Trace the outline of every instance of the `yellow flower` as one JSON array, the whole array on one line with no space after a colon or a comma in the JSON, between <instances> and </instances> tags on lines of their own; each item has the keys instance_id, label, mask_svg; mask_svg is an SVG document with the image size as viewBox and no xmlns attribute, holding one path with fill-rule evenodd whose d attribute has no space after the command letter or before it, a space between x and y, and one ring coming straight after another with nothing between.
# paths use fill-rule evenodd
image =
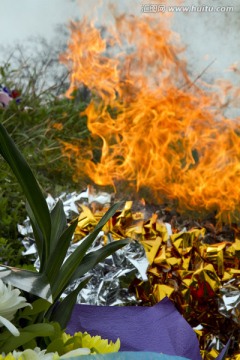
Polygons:
<instances>
[{"instance_id":1,"label":"yellow flower","mask_svg":"<svg viewBox=\"0 0 240 360\"><path fill-rule=\"evenodd\" d=\"M62 339L64 343L64 346L65 352L69 352L69 351L83 348L86 349L90 349L91 353L103 353L101 354L107 353L118 352L120 348L120 341L121 340L117 339L116 343L103 339L99 336L92 336L86 332L84 333L78 332L71 336L67 334L66 333L62 334Z\"/></svg>"},{"instance_id":2,"label":"yellow flower","mask_svg":"<svg viewBox=\"0 0 240 360\"><path fill-rule=\"evenodd\" d=\"M5 355L7 356L3 355L0 355L0 360L15 360L14 356L10 353L11 354Z\"/></svg>"},{"instance_id":3,"label":"yellow flower","mask_svg":"<svg viewBox=\"0 0 240 360\"><path fill-rule=\"evenodd\" d=\"M0 355L0 360L62 360L66 359L70 357L72 358L77 357L80 355L88 355L92 353L108 353L115 352L119 351L120 345L120 340L118 339L115 344L114 342L103 339L99 336L91 336L87 333L76 332L74 336L64 333L62 335L62 339L64 343L65 354L59 356L57 352L46 353L46 350L40 350L39 348L31 349L24 350L23 352L15 351L6 355Z\"/></svg>"},{"instance_id":4,"label":"yellow flower","mask_svg":"<svg viewBox=\"0 0 240 360\"><path fill-rule=\"evenodd\" d=\"M82 336L82 347L86 347L92 349L94 354L95 353L100 353L102 354L107 353L118 352L120 348L120 341L118 338L115 344L114 342L103 339L99 336L92 336L92 337L87 333L86 332L83 334L79 333L75 333L74 336Z\"/></svg>"}]
</instances>

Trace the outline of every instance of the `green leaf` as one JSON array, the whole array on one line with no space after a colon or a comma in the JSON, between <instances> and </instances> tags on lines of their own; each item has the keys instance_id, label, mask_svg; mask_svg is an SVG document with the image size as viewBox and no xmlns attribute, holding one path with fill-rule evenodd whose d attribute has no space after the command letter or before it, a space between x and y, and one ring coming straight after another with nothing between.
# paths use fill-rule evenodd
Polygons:
<instances>
[{"instance_id":1,"label":"green leaf","mask_svg":"<svg viewBox=\"0 0 240 360\"><path fill-rule=\"evenodd\" d=\"M45 249L44 249L46 257L48 257L48 243L50 239L51 233L51 220L47 204L40 188L37 181L32 172L28 164L9 135L1 123L0 125L0 153L8 163L19 182L30 206L41 231L44 237L45 245Z\"/></svg>"},{"instance_id":2,"label":"green leaf","mask_svg":"<svg viewBox=\"0 0 240 360\"><path fill-rule=\"evenodd\" d=\"M23 350L31 349L35 349L37 347L37 343L36 339L33 339L23 345Z\"/></svg>"},{"instance_id":3,"label":"green leaf","mask_svg":"<svg viewBox=\"0 0 240 360\"><path fill-rule=\"evenodd\" d=\"M96 226L92 233L89 234L76 249L69 257L65 262L61 268L58 276L55 282L52 287L53 297L55 299L59 297L64 290L69 284L72 277L86 253L89 248L101 230L108 220L112 217L122 204L123 203L116 203L107 211Z\"/></svg>"},{"instance_id":4,"label":"green leaf","mask_svg":"<svg viewBox=\"0 0 240 360\"><path fill-rule=\"evenodd\" d=\"M64 352L64 342L62 338L58 338L54 340L47 346L47 352L58 352L59 356L60 355Z\"/></svg>"},{"instance_id":5,"label":"green leaf","mask_svg":"<svg viewBox=\"0 0 240 360\"><path fill-rule=\"evenodd\" d=\"M5 70L3 66L1 66L0 69L0 74L4 79L5 75Z\"/></svg>"},{"instance_id":6,"label":"green leaf","mask_svg":"<svg viewBox=\"0 0 240 360\"><path fill-rule=\"evenodd\" d=\"M54 285L57 276L66 256L67 251L68 249L78 222L78 217L64 232L61 236L61 237L57 239L55 247L55 251L51 254L46 265L46 267L44 271L50 282L50 284ZM57 252L57 257L56 255Z\"/></svg>"},{"instance_id":7,"label":"green leaf","mask_svg":"<svg viewBox=\"0 0 240 360\"><path fill-rule=\"evenodd\" d=\"M50 321L55 321L59 323L62 329L65 329L70 319L74 305L76 304L78 294L86 285L91 278L93 276L89 276L85 279L67 296L54 308L50 316Z\"/></svg>"},{"instance_id":8,"label":"green leaf","mask_svg":"<svg viewBox=\"0 0 240 360\"><path fill-rule=\"evenodd\" d=\"M40 261L40 273L45 264L44 253L44 242L43 235L39 227L31 208L28 203L27 201L26 203L26 209L31 222L32 227L33 231L34 237L35 242Z\"/></svg>"},{"instance_id":9,"label":"green leaf","mask_svg":"<svg viewBox=\"0 0 240 360\"><path fill-rule=\"evenodd\" d=\"M37 337L43 337L50 336L54 334L54 329L53 325L44 323L40 323L42 324L34 324L26 327L22 329L19 329L20 333L20 335L16 337L17 336L10 336L6 342L1 346L1 352L3 352L7 353L12 351L29 342L33 339Z\"/></svg>"},{"instance_id":10,"label":"green leaf","mask_svg":"<svg viewBox=\"0 0 240 360\"><path fill-rule=\"evenodd\" d=\"M25 291L33 294L44 299L52 303L52 296L51 292L50 285L46 276L37 272L30 271L12 267L7 266L0 264L0 277L4 283L9 283L15 287Z\"/></svg>"},{"instance_id":11,"label":"green leaf","mask_svg":"<svg viewBox=\"0 0 240 360\"><path fill-rule=\"evenodd\" d=\"M52 227L51 231L50 250L50 254L54 253L56 250L59 251L59 239L62 234L67 227L67 221L63 206L62 200L58 200L58 201L55 206L51 212L50 217L51 215L51 221Z\"/></svg>"},{"instance_id":12,"label":"green leaf","mask_svg":"<svg viewBox=\"0 0 240 360\"><path fill-rule=\"evenodd\" d=\"M21 317L22 318L23 318L39 314L40 313L47 310L48 309L50 305L49 302L44 299L38 299L31 303L32 307L26 307L22 310Z\"/></svg>"},{"instance_id":13,"label":"green leaf","mask_svg":"<svg viewBox=\"0 0 240 360\"><path fill-rule=\"evenodd\" d=\"M125 239L123 240L118 240L106 245L105 247L98 249L100 250L93 251L84 256L84 257L81 262L74 274L71 280L72 281L82 276L89 271L99 263L122 247L128 244L129 244L129 240Z\"/></svg>"}]
</instances>

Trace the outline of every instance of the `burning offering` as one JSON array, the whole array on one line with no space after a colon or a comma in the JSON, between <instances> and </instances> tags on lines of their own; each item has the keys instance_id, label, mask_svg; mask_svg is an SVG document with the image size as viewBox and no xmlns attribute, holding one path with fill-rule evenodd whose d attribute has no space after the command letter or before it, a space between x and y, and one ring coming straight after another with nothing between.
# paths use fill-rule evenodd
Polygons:
<instances>
[{"instance_id":1,"label":"burning offering","mask_svg":"<svg viewBox=\"0 0 240 360\"><path fill-rule=\"evenodd\" d=\"M200 76L193 80L188 72L187 64L183 58L183 49L176 34L171 31L167 15L155 17L147 15L139 17L121 15L115 18L115 27L98 27L89 22L72 23L68 49L60 58L70 70L70 86L66 95L70 97L81 87L89 89L91 98L86 108L80 115L87 120L87 126L90 132L89 143L62 143L62 150L75 170L74 178L77 182L83 172L91 182L100 186L110 186L116 193L116 198L132 200L144 196L149 204L159 204L161 210L153 211L148 218L131 211L131 205L128 201L122 213L118 213L109 231L114 238L130 238L139 241L144 247L149 264L147 274L148 280L135 279L129 289L135 290L137 300L146 305L155 304L166 296L170 298L198 334L204 359L216 358L218 352L211 351L212 347L218 349L233 335L236 341L231 353L238 353L239 309L239 210L240 190L239 177L240 117L233 119L225 115L226 106L239 97L239 90L229 83L209 84L203 81ZM175 216L169 217L170 234L161 214L173 211L185 218L193 217L187 227L175 226ZM83 210L89 225L93 220L92 215ZM85 229L79 225L77 236ZM225 237L224 226L230 227Z\"/></svg>"},{"instance_id":2,"label":"burning offering","mask_svg":"<svg viewBox=\"0 0 240 360\"><path fill-rule=\"evenodd\" d=\"M11 356L17 348L21 353L13 355L25 357L25 352L61 358L85 353L90 357L97 352L136 351L152 351L199 360L220 360L228 350L227 360L239 360L240 292L240 117L230 117L229 108L239 100L240 90L228 82L207 83L200 75L195 78L190 73L178 35L171 30L171 17L160 12L157 17L142 10L141 16L116 15L112 24L97 25L88 18L71 23L69 44L59 60L69 69L69 88L64 97L57 98L58 116L47 119L43 137L52 134L51 150L47 145L45 151L58 151L59 158L65 158L65 169L73 169L73 178L83 192L60 193L58 199L43 193L31 169L3 125L0 124L0 153L12 169L27 199L28 218L17 227L26 250L24 254L35 267L35 271L2 265L0 271L2 278L23 291L29 308L19 311L16 319L3 319L2 323L13 335L4 335L0 350ZM13 94L7 95L2 87L0 94L3 114L14 105ZM75 130L76 118L69 112L75 101L81 135ZM25 331L31 336L25 342ZM20 335L16 341L9 336ZM69 119L68 131L63 133ZM238 77L239 69L232 68ZM165 358L160 353L155 358Z\"/></svg>"},{"instance_id":3,"label":"burning offering","mask_svg":"<svg viewBox=\"0 0 240 360\"><path fill-rule=\"evenodd\" d=\"M91 144L87 149L83 147L81 156L75 144L63 144L63 153L70 158L75 169L76 182L82 171L88 175L96 185L110 185L117 191L122 182L127 182L128 186L138 192L144 189L150 189L152 198L159 203L166 201L181 212L188 211L203 214L215 211L219 221L234 221L238 220L239 188L238 184L239 160L239 118L233 119L224 116L225 100L234 94L235 101L239 96L239 91L225 83L221 87L207 84L200 80L194 82L188 74L187 65L182 58L183 49L179 44L177 36L168 28L165 18L133 17L123 16L116 18L115 29L96 28L93 24L84 22L72 24L68 50L61 56L61 60L69 67L71 85L66 95L70 96L79 86L85 86L90 90L92 95L90 103L81 115L87 117L87 126L91 133Z\"/></svg>"}]
</instances>

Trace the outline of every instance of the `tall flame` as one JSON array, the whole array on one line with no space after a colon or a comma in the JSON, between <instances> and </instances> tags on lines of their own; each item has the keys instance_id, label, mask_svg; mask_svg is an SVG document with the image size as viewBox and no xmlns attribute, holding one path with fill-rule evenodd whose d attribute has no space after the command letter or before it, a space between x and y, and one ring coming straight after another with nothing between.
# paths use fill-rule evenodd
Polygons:
<instances>
[{"instance_id":1,"label":"tall flame","mask_svg":"<svg viewBox=\"0 0 240 360\"><path fill-rule=\"evenodd\" d=\"M96 184L117 186L118 181L127 181L138 190L148 186L158 201L175 200L178 209L217 211L219 216L236 213L240 199L240 119L229 119L223 115L224 103L228 94L232 89L230 85L217 89L204 83L200 78L193 82L187 72L187 66L182 57L183 48L179 44L177 35L170 30L168 22L160 21L147 16L137 17L123 16L116 18L115 29L98 29L86 21L72 24L71 37L68 49L61 59L71 70L71 84L67 94L69 96L73 90L83 84L91 90L92 99L84 113L88 119L88 127L94 137L102 139L101 160L97 163L88 158L76 157L76 170L84 170Z\"/></svg>"}]
</instances>

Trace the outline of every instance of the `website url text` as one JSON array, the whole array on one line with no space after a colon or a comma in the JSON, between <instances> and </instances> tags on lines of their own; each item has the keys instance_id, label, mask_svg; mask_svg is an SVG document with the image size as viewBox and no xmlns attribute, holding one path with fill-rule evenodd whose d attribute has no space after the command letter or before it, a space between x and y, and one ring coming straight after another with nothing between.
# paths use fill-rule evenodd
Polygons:
<instances>
[{"instance_id":1,"label":"website url text","mask_svg":"<svg viewBox=\"0 0 240 360\"><path fill-rule=\"evenodd\" d=\"M210 6L206 5L198 6L193 5L189 6L175 6L156 4L143 4L141 8L141 12L148 13L156 13L163 12L161 13L170 12L184 12L182 13L189 12L233 12L235 7L231 6Z\"/></svg>"}]
</instances>

